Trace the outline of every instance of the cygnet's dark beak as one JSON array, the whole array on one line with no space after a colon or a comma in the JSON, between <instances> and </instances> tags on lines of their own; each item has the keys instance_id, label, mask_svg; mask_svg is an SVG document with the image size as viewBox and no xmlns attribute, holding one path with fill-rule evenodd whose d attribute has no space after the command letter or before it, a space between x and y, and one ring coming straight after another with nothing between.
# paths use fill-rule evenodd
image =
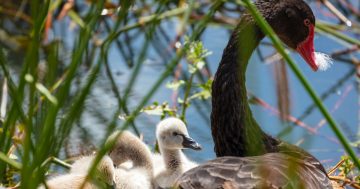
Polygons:
<instances>
[{"instance_id":1,"label":"cygnet's dark beak","mask_svg":"<svg viewBox=\"0 0 360 189\"><path fill-rule=\"evenodd\" d=\"M200 144L198 143L193 139L187 136L183 135L182 134L183 140L183 144L182 142L183 147L188 148L195 150L201 150L202 148Z\"/></svg>"},{"instance_id":2,"label":"cygnet's dark beak","mask_svg":"<svg viewBox=\"0 0 360 189\"><path fill-rule=\"evenodd\" d=\"M116 184L114 180L111 185L107 183L106 184L106 188L109 189L116 189Z\"/></svg>"}]
</instances>

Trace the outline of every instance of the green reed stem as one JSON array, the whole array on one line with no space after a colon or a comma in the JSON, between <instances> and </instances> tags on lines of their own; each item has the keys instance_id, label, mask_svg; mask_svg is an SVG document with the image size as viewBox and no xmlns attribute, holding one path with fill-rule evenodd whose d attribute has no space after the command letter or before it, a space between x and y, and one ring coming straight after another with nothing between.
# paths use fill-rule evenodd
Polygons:
<instances>
[{"instance_id":1,"label":"green reed stem","mask_svg":"<svg viewBox=\"0 0 360 189\"><path fill-rule=\"evenodd\" d=\"M191 87L193 83L193 80L195 73L192 73L190 76L189 80L185 83L187 83L185 87L185 91L182 110L180 117L180 119L184 121L186 124L185 120L185 116L187 108L189 105L187 101L188 101L188 99L190 92Z\"/></svg>"},{"instance_id":2,"label":"green reed stem","mask_svg":"<svg viewBox=\"0 0 360 189\"><path fill-rule=\"evenodd\" d=\"M20 170L22 167L22 165L14 160L5 155L3 152L0 152L0 160L8 164L14 168L18 170Z\"/></svg>"},{"instance_id":3,"label":"green reed stem","mask_svg":"<svg viewBox=\"0 0 360 189\"><path fill-rule=\"evenodd\" d=\"M190 92L190 91L193 81L194 76L197 72L197 71L193 73L192 72L190 78L187 82L187 84L185 90L184 98L183 107L180 117L180 119L184 121L186 123L185 117L186 111L188 107L188 103L187 103ZM185 32L186 24L184 23L187 23L190 17L190 15L193 9L194 9L195 1L193 0L189 3L188 9L185 13L184 17L181 23L181 33L183 33Z\"/></svg>"},{"instance_id":4,"label":"green reed stem","mask_svg":"<svg viewBox=\"0 0 360 189\"><path fill-rule=\"evenodd\" d=\"M335 37L340 39L348 43L360 46L360 41L356 39L343 34L326 25L326 24L319 22L316 24L316 28L326 33L330 34Z\"/></svg>"},{"instance_id":5,"label":"green reed stem","mask_svg":"<svg viewBox=\"0 0 360 189\"><path fill-rule=\"evenodd\" d=\"M131 121L135 119L141 110L154 94L166 78L171 74L173 70L179 62L189 47L189 43L188 43L184 45L184 47L179 50L176 55L172 60L167 66L166 69L161 75L150 90L141 101L123 125L121 128L126 129ZM207 24L215 13L224 2L223 0L219 0L214 3L213 4L209 11L202 19L199 24L194 30L194 31L190 37L189 41L193 41L198 38L205 28L206 28Z\"/></svg>"},{"instance_id":6,"label":"green reed stem","mask_svg":"<svg viewBox=\"0 0 360 189\"><path fill-rule=\"evenodd\" d=\"M162 20L170 17L177 16L184 13L187 9L188 8L182 7L180 8L178 8L167 11L159 15L152 15L140 18L139 22L129 25L123 27L118 31L114 34L114 36L115 38L119 36L121 33L137 28L141 27L147 24L158 20Z\"/></svg>"}]
</instances>

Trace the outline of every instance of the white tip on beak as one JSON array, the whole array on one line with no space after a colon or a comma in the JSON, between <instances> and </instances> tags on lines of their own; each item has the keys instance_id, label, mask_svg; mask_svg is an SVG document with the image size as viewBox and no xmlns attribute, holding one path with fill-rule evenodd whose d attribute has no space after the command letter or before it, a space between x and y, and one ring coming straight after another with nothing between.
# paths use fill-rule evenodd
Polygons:
<instances>
[{"instance_id":1,"label":"white tip on beak","mask_svg":"<svg viewBox=\"0 0 360 189\"><path fill-rule=\"evenodd\" d=\"M326 71L333 63L333 62L332 58L328 55L320 52L315 52L315 62L318 67L318 69L322 71Z\"/></svg>"}]
</instances>

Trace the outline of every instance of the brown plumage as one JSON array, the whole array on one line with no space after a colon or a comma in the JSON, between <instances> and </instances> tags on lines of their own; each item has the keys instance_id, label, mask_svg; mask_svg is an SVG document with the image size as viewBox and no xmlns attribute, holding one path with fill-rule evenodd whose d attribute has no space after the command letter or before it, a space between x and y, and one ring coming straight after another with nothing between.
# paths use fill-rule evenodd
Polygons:
<instances>
[{"instance_id":1,"label":"brown plumage","mask_svg":"<svg viewBox=\"0 0 360 189\"><path fill-rule=\"evenodd\" d=\"M296 189L300 188L307 189L323 189L331 187L329 181L326 175L320 170L310 163L294 157L280 153L269 153L261 156L254 156L245 158L231 157L221 157L201 165L201 169L197 168L191 170L186 173L186 175L192 175L181 178L181 188L195 188L218 189L222 188L227 189L239 188L243 189L254 188L287 188Z\"/></svg>"},{"instance_id":2,"label":"brown plumage","mask_svg":"<svg viewBox=\"0 0 360 189\"><path fill-rule=\"evenodd\" d=\"M216 155L220 157L197 167L183 174L178 181L177 186L184 189L193 188L199 189L232 188L309 188L319 189L332 188L324 168L316 158L300 148L277 139L263 132L252 115L250 107L247 101L247 97L245 73L249 58L264 36L262 32L249 13L244 13L238 25L232 34L227 46L224 50L221 62L216 73L212 87L212 103L211 126ZM291 48L297 50L304 58L313 70L317 70L314 53L313 43L315 18L309 6L303 0L260 0L254 3L282 41Z\"/></svg>"}]
</instances>

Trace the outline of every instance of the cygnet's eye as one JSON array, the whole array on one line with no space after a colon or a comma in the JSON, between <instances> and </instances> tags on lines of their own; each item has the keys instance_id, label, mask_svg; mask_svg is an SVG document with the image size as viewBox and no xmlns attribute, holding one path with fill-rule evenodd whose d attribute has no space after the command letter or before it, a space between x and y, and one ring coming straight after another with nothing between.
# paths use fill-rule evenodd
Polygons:
<instances>
[{"instance_id":1,"label":"cygnet's eye","mask_svg":"<svg viewBox=\"0 0 360 189\"><path fill-rule=\"evenodd\" d=\"M176 132L173 132L172 135L175 136L180 135Z\"/></svg>"}]
</instances>

